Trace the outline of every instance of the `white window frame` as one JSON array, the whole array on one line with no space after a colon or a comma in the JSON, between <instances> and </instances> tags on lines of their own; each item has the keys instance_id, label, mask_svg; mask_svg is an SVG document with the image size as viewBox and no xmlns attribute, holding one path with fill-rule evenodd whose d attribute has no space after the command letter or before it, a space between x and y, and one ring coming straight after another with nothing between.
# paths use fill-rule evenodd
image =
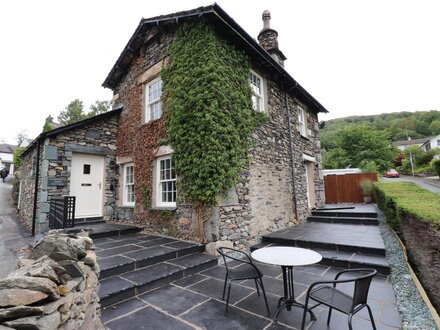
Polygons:
<instances>
[{"instance_id":1,"label":"white window frame","mask_svg":"<svg viewBox=\"0 0 440 330\"><path fill-rule=\"evenodd\" d=\"M161 161L171 160L171 176L172 174L173 165L172 163L172 159L171 155L167 155L165 156L157 157L156 160L156 182L155 186L156 190L156 203L155 203L157 207L171 207L175 208L176 206L176 200L175 200L171 202L162 200L162 183L165 182L173 182L174 180L174 189L176 189L176 182L177 180L176 175L174 178L161 180ZM176 190L176 194L177 196L177 192Z\"/></svg>"},{"instance_id":2,"label":"white window frame","mask_svg":"<svg viewBox=\"0 0 440 330\"><path fill-rule=\"evenodd\" d=\"M134 185L135 181L134 170L134 163L128 163L123 165L124 170L123 171L123 205L133 207L135 204L135 198ZM127 176L127 172L129 168L132 168L132 181L128 183ZM132 187L133 193L133 200L128 201L129 194L128 189L129 191L129 187Z\"/></svg>"},{"instance_id":3,"label":"white window frame","mask_svg":"<svg viewBox=\"0 0 440 330\"><path fill-rule=\"evenodd\" d=\"M161 118L162 114L162 105L161 101L162 89L162 81L160 77L157 78L150 81L145 85L144 92L145 106L144 104L145 115L144 113L145 119L145 123ZM161 91L158 99L150 100L150 95L149 91L151 86L159 82L160 82ZM151 113L151 105L156 104L159 103L159 109L160 113L158 117L156 118L152 118Z\"/></svg>"},{"instance_id":4,"label":"white window frame","mask_svg":"<svg viewBox=\"0 0 440 330\"><path fill-rule=\"evenodd\" d=\"M256 111L260 112L264 112L265 110L264 89L264 81L262 77L254 71L250 69L249 76L249 84L251 88L252 92L252 99L253 109ZM260 94L259 94L254 90L252 81L251 80L252 75L260 81ZM260 108L256 108L256 102L254 102L254 98L260 99L259 100Z\"/></svg>"},{"instance_id":5,"label":"white window frame","mask_svg":"<svg viewBox=\"0 0 440 330\"><path fill-rule=\"evenodd\" d=\"M298 129L300 133L302 136L307 137L307 130L306 115L306 111L302 106L298 105Z\"/></svg>"}]
</instances>

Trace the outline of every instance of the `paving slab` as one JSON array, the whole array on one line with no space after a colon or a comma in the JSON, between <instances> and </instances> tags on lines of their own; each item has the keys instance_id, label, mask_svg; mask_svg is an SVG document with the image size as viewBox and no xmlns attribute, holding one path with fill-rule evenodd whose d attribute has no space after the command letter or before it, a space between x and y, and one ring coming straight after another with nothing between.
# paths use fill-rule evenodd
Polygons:
<instances>
[{"instance_id":1,"label":"paving slab","mask_svg":"<svg viewBox=\"0 0 440 330\"><path fill-rule=\"evenodd\" d=\"M185 323L150 306L146 306L146 307L138 310L122 318L114 320L110 322L106 325L109 329L116 330L125 330L132 329L141 330L164 329L189 330L193 330L194 327Z\"/></svg>"},{"instance_id":2,"label":"paving slab","mask_svg":"<svg viewBox=\"0 0 440 330\"><path fill-rule=\"evenodd\" d=\"M196 325L202 329L217 330L222 330L226 329L231 330L248 330L263 329L272 322L271 321L253 314L248 313L232 306L227 316L224 315L225 305L217 300L212 299L198 306L180 317Z\"/></svg>"},{"instance_id":3,"label":"paving slab","mask_svg":"<svg viewBox=\"0 0 440 330\"><path fill-rule=\"evenodd\" d=\"M177 316L187 311L197 305L209 299L208 297L197 293L192 292L176 286L167 285L163 287L144 294L138 296L138 298L149 303L149 304L157 307L163 310L172 315Z\"/></svg>"}]
</instances>

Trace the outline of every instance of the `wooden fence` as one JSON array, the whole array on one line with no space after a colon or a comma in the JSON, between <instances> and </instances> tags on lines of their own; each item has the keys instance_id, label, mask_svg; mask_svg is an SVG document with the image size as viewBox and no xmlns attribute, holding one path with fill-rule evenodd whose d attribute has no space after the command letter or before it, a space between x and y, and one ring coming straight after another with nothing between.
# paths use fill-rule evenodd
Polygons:
<instances>
[{"instance_id":1,"label":"wooden fence","mask_svg":"<svg viewBox=\"0 0 440 330\"><path fill-rule=\"evenodd\" d=\"M327 204L348 203L363 203L364 201L362 192L359 184L361 180L368 179L372 181L377 181L377 173L352 173L354 174L334 175L330 175L324 176L325 194L326 202Z\"/></svg>"}]
</instances>

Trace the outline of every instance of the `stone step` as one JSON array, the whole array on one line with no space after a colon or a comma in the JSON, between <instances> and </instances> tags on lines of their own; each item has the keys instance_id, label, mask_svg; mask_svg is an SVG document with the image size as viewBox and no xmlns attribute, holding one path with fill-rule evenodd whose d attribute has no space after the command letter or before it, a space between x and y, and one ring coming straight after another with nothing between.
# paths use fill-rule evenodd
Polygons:
<instances>
[{"instance_id":1,"label":"stone step","mask_svg":"<svg viewBox=\"0 0 440 330\"><path fill-rule=\"evenodd\" d=\"M378 226L354 225L346 224L310 222L306 222L301 224L262 236L262 242L267 243L273 243L286 246L294 246L315 249L333 250L347 252L356 252L379 255L385 256L385 249L381 235Z\"/></svg>"},{"instance_id":2,"label":"stone step","mask_svg":"<svg viewBox=\"0 0 440 330\"><path fill-rule=\"evenodd\" d=\"M204 245L154 236L136 237L117 240L99 241L95 244L97 251L98 262L101 268L100 279L102 279L155 264L161 262L191 254L204 251Z\"/></svg>"},{"instance_id":3,"label":"stone step","mask_svg":"<svg viewBox=\"0 0 440 330\"><path fill-rule=\"evenodd\" d=\"M89 231L91 239L96 239L117 236L133 234L137 233L143 230L143 228L135 226L130 225L120 224L100 223L92 224L86 223L88 224L75 225L74 230L85 230Z\"/></svg>"},{"instance_id":4,"label":"stone step","mask_svg":"<svg viewBox=\"0 0 440 330\"><path fill-rule=\"evenodd\" d=\"M373 225L378 225L378 219L376 218L354 217L337 217L331 216L314 215L307 217L307 221L312 222L334 223L347 224L352 224Z\"/></svg>"},{"instance_id":5,"label":"stone step","mask_svg":"<svg viewBox=\"0 0 440 330\"><path fill-rule=\"evenodd\" d=\"M372 268L376 269L380 273L386 275L390 274L390 268L385 256L355 252L347 252L334 250L316 249L312 249L321 254L323 258L319 264L346 269L361 268ZM251 251L261 248L271 246L279 246L278 244L270 243L260 243L251 247Z\"/></svg>"},{"instance_id":6,"label":"stone step","mask_svg":"<svg viewBox=\"0 0 440 330\"><path fill-rule=\"evenodd\" d=\"M105 223L105 220L101 217L94 217L90 218L77 218L74 220L75 226L75 227L84 225L97 224Z\"/></svg>"},{"instance_id":7,"label":"stone step","mask_svg":"<svg viewBox=\"0 0 440 330\"><path fill-rule=\"evenodd\" d=\"M340 217L361 218L377 218L377 213L375 212L363 212L335 210L331 211L327 210L320 211L322 210L315 210L311 212L313 216L319 216L336 217Z\"/></svg>"},{"instance_id":8,"label":"stone step","mask_svg":"<svg viewBox=\"0 0 440 330\"><path fill-rule=\"evenodd\" d=\"M173 281L213 267L217 264L217 258L203 253L198 252L189 255L157 263L149 266L134 270L118 275L109 277L100 281L100 297L102 306L106 307L159 287L167 284Z\"/></svg>"}]
</instances>

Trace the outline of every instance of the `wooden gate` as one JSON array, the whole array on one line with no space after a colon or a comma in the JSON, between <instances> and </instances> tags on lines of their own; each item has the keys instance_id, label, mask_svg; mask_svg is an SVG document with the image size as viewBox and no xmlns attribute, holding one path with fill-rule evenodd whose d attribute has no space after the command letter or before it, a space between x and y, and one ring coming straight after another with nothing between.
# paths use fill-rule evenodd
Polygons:
<instances>
[{"instance_id":1,"label":"wooden gate","mask_svg":"<svg viewBox=\"0 0 440 330\"><path fill-rule=\"evenodd\" d=\"M359 184L361 180L368 179L372 181L377 181L377 173L350 173L352 174L334 175L330 175L324 176L325 196L327 204L348 203L360 203L364 202L362 193Z\"/></svg>"}]
</instances>

